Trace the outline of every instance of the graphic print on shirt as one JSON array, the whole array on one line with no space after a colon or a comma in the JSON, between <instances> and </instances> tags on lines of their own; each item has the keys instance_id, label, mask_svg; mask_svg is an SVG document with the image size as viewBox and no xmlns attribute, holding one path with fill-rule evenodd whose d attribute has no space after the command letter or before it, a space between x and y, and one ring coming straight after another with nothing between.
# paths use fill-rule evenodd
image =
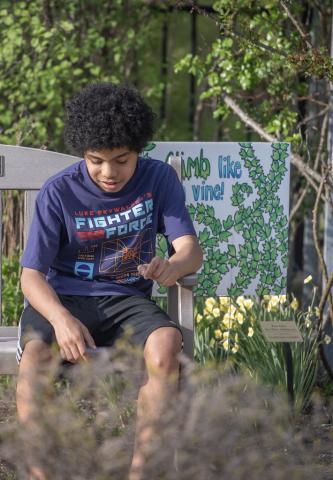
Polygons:
<instances>
[{"instance_id":1,"label":"graphic print on shirt","mask_svg":"<svg viewBox=\"0 0 333 480\"><path fill-rule=\"evenodd\" d=\"M75 266L74 271L75 275L92 280L93 276L94 268L94 263L96 252L98 249L98 243L90 246L86 246L81 250L78 251L77 256L77 261L75 262Z\"/></svg>"},{"instance_id":2,"label":"graphic print on shirt","mask_svg":"<svg viewBox=\"0 0 333 480\"><path fill-rule=\"evenodd\" d=\"M128 235L103 243L101 255L99 272L109 276L121 283L128 283L130 278L138 278L138 274L137 267L143 263L147 263L147 259L153 258L152 243L152 228L146 228L139 233L132 235Z\"/></svg>"},{"instance_id":3,"label":"graphic print on shirt","mask_svg":"<svg viewBox=\"0 0 333 480\"><path fill-rule=\"evenodd\" d=\"M76 238L82 246L77 253L77 260L74 266L74 274L84 279L91 280L95 277L107 277L120 283L132 283L138 280L139 276L137 269L138 265L150 262L153 257L153 234L152 229L153 201L151 193L146 193L135 200L131 205L103 210L75 212Z\"/></svg>"}]
</instances>

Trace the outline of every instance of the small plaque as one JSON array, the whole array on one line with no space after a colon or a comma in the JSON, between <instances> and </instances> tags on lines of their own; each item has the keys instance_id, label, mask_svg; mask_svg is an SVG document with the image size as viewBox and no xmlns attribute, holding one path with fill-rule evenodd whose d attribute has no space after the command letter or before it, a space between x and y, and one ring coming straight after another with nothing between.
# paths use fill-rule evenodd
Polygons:
<instances>
[{"instance_id":1,"label":"small plaque","mask_svg":"<svg viewBox=\"0 0 333 480\"><path fill-rule=\"evenodd\" d=\"M303 342L302 336L295 322L293 321L262 321L260 324L264 336L268 342L284 342L288 343L295 342Z\"/></svg>"}]
</instances>

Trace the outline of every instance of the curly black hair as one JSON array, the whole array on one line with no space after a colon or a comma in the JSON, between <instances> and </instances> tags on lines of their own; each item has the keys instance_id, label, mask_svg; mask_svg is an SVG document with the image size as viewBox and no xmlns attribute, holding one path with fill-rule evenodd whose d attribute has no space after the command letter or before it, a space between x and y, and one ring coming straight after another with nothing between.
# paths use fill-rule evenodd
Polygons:
<instances>
[{"instance_id":1,"label":"curly black hair","mask_svg":"<svg viewBox=\"0 0 333 480\"><path fill-rule=\"evenodd\" d=\"M150 107L135 89L125 85L117 85L110 83L97 83L89 85L66 102L66 111L67 115L64 132L65 142L74 154L82 156L88 150L98 150L106 148L128 147L129 149L138 153L142 151L145 146L152 137L155 129L155 115Z\"/></svg>"}]
</instances>

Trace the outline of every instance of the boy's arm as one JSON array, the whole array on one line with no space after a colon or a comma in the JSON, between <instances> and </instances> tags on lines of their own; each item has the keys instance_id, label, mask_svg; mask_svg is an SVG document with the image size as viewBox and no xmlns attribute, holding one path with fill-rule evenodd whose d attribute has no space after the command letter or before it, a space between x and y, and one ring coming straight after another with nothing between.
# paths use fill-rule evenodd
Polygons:
<instances>
[{"instance_id":1,"label":"boy's arm","mask_svg":"<svg viewBox=\"0 0 333 480\"><path fill-rule=\"evenodd\" d=\"M56 293L49 283L45 280L45 275L37 270L28 268L23 268L21 279L21 286L23 293L29 304L51 323L54 328L57 341L62 357L72 362L77 361L80 357L85 358L86 342L90 347L94 348L95 344L87 328L62 305Z\"/></svg>"},{"instance_id":2,"label":"boy's arm","mask_svg":"<svg viewBox=\"0 0 333 480\"><path fill-rule=\"evenodd\" d=\"M176 269L178 276L177 280L182 277L186 275L191 273L195 273L202 265L203 259L203 254L197 238L192 235L186 235L176 239L172 242L175 252L169 259L169 263Z\"/></svg>"},{"instance_id":3,"label":"boy's arm","mask_svg":"<svg viewBox=\"0 0 333 480\"><path fill-rule=\"evenodd\" d=\"M139 273L146 279L156 280L160 285L168 287L175 284L178 279L188 274L196 272L201 267L203 259L202 251L197 238L193 235L186 235L177 238L172 242L175 252L168 260L155 256L149 264L140 265L138 268Z\"/></svg>"}]
</instances>

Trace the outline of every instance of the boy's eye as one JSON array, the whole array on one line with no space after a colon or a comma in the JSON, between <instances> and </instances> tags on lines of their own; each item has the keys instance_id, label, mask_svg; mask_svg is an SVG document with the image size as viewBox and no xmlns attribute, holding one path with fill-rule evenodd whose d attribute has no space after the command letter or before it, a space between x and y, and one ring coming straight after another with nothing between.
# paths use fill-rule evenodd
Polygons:
<instances>
[{"instance_id":1,"label":"boy's eye","mask_svg":"<svg viewBox=\"0 0 333 480\"><path fill-rule=\"evenodd\" d=\"M104 162L103 161L96 159L90 159L90 162L94 165L100 165ZM127 162L128 164L128 159L124 159L126 160L117 160L116 163L122 165L126 164Z\"/></svg>"}]
</instances>

